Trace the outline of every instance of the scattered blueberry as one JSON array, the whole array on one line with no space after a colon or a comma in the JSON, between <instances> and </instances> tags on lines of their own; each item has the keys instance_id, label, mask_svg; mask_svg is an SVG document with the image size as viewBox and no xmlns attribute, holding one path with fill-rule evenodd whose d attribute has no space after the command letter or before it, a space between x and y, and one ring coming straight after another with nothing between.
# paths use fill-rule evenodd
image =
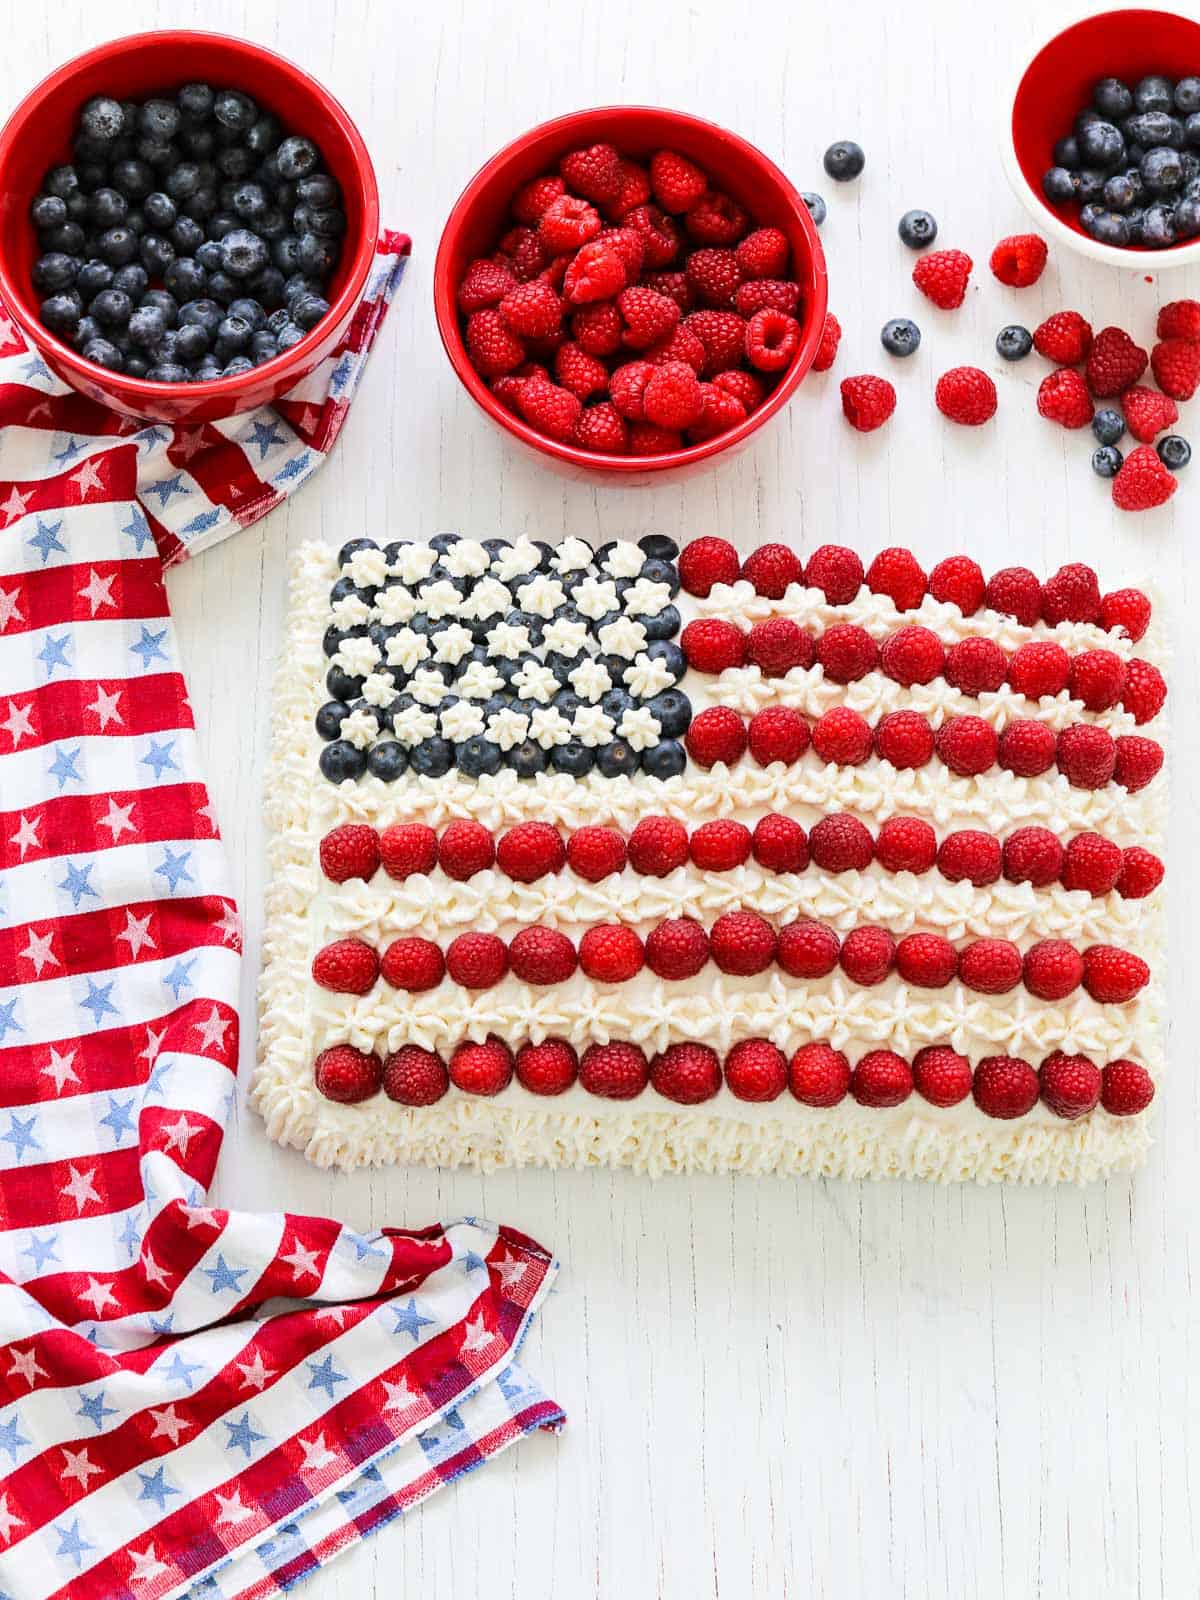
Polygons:
<instances>
[{"instance_id":1,"label":"scattered blueberry","mask_svg":"<svg viewBox=\"0 0 1200 1600\"><path fill-rule=\"evenodd\" d=\"M881 341L885 350L896 357L906 357L915 353L921 343L921 331L911 319L897 318L886 322L881 331Z\"/></svg>"},{"instance_id":2,"label":"scattered blueberry","mask_svg":"<svg viewBox=\"0 0 1200 1600\"><path fill-rule=\"evenodd\" d=\"M1095 412L1090 426L1098 442L1102 445L1116 445L1123 436L1126 430L1125 418L1121 412L1113 408L1104 408Z\"/></svg>"},{"instance_id":3,"label":"scattered blueberry","mask_svg":"<svg viewBox=\"0 0 1200 1600\"><path fill-rule=\"evenodd\" d=\"M998 354L1007 361L1023 360L1030 352L1033 344L1032 335L1028 329L1018 324L1010 324L1001 329L996 338L995 345Z\"/></svg>"},{"instance_id":4,"label":"scattered blueberry","mask_svg":"<svg viewBox=\"0 0 1200 1600\"><path fill-rule=\"evenodd\" d=\"M346 740L339 739L326 745L319 758L320 770L329 781L339 784L347 779L354 780L362 776L367 764L365 753Z\"/></svg>"},{"instance_id":5,"label":"scattered blueberry","mask_svg":"<svg viewBox=\"0 0 1200 1600\"><path fill-rule=\"evenodd\" d=\"M814 192L801 192L801 198L811 214L814 224L819 228L826 219L827 213L826 203L820 195Z\"/></svg>"},{"instance_id":6,"label":"scattered blueberry","mask_svg":"<svg viewBox=\"0 0 1200 1600\"><path fill-rule=\"evenodd\" d=\"M1176 473L1189 463L1191 456L1191 446L1183 437L1176 435L1168 435L1160 439L1156 447L1159 456L1164 465Z\"/></svg>"},{"instance_id":7,"label":"scattered blueberry","mask_svg":"<svg viewBox=\"0 0 1200 1600\"><path fill-rule=\"evenodd\" d=\"M903 214L898 225L899 238L912 249L922 249L935 241L938 230L937 222L928 211L914 209Z\"/></svg>"},{"instance_id":8,"label":"scattered blueberry","mask_svg":"<svg viewBox=\"0 0 1200 1600\"><path fill-rule=\"evenodd\" d=\"M1092 459L1092 466L1094 471L1103 478L1110 479L1114 477L1121 467L1123 460L1122 452L1113 445L1102 445L1093 452Z\"/></svg>"},{"instance_id":9,"label":"scattered blueberry","mask_svg":"<svg viewBox=\"0 0 1200 1600\"><path fill-rule=\"evenodd\" d=\"M829 146L825 152L823 159L824 168L827 174L836 181L845 182L857 178L865 167L865 155L861 147L852 140L840 140Z\"/></svg>"}]
</instances>

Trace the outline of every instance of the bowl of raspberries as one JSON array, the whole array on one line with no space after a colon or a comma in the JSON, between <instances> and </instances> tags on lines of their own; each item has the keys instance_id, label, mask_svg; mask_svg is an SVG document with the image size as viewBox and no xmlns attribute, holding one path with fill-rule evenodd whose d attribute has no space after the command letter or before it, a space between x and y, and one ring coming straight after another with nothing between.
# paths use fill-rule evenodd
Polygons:
<instances>
[{"instance_id":1,"label":"bowl of raspberries","mask_svg":"<svg viewBox=\"0 0 1200 1600\"><path fill-rule=\"evenodd\" d=\"M379 213L374 173L364 144L344 110L319 84L284 59L255 45L211 33L161 32L119 39L66 63L27 96L0 132L0 295L6 308L55 374L88 397L129 416L173 422L216 419L256 407L285 393L332 350L348 326L375 253Z\"/></svg>"},{"instance_id":2,"label":"bowl of raspberries","mask_svg":"<svg viewBox=\"0 0 1200 1600\"><path fill-rule=\"evenodd\" d=\"M435 265L435 310L444 347L461 382L489 417L522 443L575 469L626 474L680 467L737 446L785 405L813 361L826 317L826 268L815 225L799 193L761 151L713 124L663 108L619 107L581 111L539 126L502 150L472 180L449 215Z\"/></svg>"}]
</instances>

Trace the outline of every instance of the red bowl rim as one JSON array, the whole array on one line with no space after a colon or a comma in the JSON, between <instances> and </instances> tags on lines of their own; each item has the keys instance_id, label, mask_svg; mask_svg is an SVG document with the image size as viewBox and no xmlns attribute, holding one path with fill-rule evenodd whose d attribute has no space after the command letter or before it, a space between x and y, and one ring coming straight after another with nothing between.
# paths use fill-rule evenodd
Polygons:
<instances>
[{"instance_id":1,"label":"red bowl rim","mask_svg":"<svg viewBox=\"0 0 1200 1600\"><path fill-rule=\"evenodd\" d=\"M476 172L456 201L443 228L434 267L434 304L439 336L458 378L481 409L505 429L538 451L587 469L633 474L700 462L744 440L786 404L809 369L823 333L827 304L827 271L816 225L798 190L768 156L740 136L710 121L668 108L638 104L600 106L569 113L534 126L506 144ZM794 211L809 244L817 287L809 329L789 369L764 403L741 424L712 438L676 451L644 456L623 456L591 452L550 439L499 403L468 360L458 321L455 288L450 282L449 258L451 246L484 186L505 163L535 137L557 132L568 138L598 116L648 114L667 118L674 124L696 130L741 150L768 176Z\"/></svg>"},{"instance_id":2,"label":"red bowl rim","mask_svg":"<svg viewBox=\"0 0 1200 1600\"><path fill-rule=\"evenodd\" d=\"M345 282L326 316L293 347L246 373L182 385L131 378L87 360L26 312L19 289L8 270L4 253L0 250L0 299L34 345L49 347L63 366L100 387L159 402L186 397L189 403L233 398L252 381L256 387L286 376L318 348L330 327L349 313L363 290L376 251L380 217L377 182L367 147L345 108L326 88L288 58L257 44L211 30L156 30L121 36L74 57L53 70L23 98L0 129L0 165L10 146L32 120L43 94L74 76L80 69L128 49L152 43L169 42L183 49L198 41L218 41L242 62L271 61L311 92L338 125L351 148L363 188L363 227Z\"/></svg>"}]
</instances>

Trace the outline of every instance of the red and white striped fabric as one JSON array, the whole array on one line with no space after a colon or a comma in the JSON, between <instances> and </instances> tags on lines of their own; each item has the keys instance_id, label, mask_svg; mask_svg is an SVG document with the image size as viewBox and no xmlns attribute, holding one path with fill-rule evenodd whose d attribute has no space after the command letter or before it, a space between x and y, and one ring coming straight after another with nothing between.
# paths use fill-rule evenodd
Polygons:
<instances>
[{"instance_id":1,"label":"red and white striped fabric","mask_svg":"<svg viewBox=\"0 0 1200 1600\"><path fill-rule=\"evenodd\" d=\"M476 1221L364 1236L335 1222L288 1214L245 1215L205 1205L234 1091L240 927L215 820L199 771L193 720L172 637L162 568L262 516L317 469L338 433L408 252L407 238L385 234L367 295L341 348L277 408L195 429L136 426L63 389L0 311L0 1257L0 1595L6 1600L153 1600L195 1592L227 1600L280 1592L341 1549L533 1428L557 1425L562 1414L513 1363L518 1344L553 1278L554 1262L523 1235Z\"/></svg>"}]
</instances>

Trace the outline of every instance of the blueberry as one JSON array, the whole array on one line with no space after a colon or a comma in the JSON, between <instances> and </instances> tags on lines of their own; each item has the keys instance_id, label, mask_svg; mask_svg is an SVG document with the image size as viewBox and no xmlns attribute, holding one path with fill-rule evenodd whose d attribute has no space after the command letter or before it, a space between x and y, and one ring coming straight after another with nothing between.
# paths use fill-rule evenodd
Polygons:
<instances>
[{"instance_id":1,"label":"blueberry","mask_svg":"<svg viewBox=\"0 0 1200 1600\"><path fill-rule=\"evenodd\" d=\"M319 766L322 773L328 780L336 784L349 780L357 780L366 770L366 754L346 740L339 739L326 745L319 758Z\"/></svg>"},{"instance_id":2,"label":"blueberry","mask_svg":"<svg viewBox=\"0 0 1200 1600\"><path fill-rule=\"evenodd\" d=\"M248 344L253 330L249 321L233 314L227 314L221 321L217 329L217 354L232 355L243 351Z\"/></svg>"},{"instance_id":3,"label":"blueberry","mask_svg":"<svg viewBox=\"0 0 1200 1600\"><path fill-rule=\"evenodd\" d=\"M809 211L815 226L819 228L826 219L827 213L826 203L820 195L814 192L801 192L801 198Z\"/></svg>"},{"instance_id":4,"label":"blueberry","mask_svg":"<svg viewBox=\"0 0 1200 1600\"><path fill-rule=\"evenodd\" d=\"M1156 447L1160 459L1171 471L1178 472L1189 463L1191 456L1191 445L1179 435L1168 435L1160 439Z\"/></svg>"},{"instance_id":5,"label":"blueberry","mask_svg":"<svg viewBox=\"0 0 1200 1600\"><path fill-rule=\"evenodd\" d=\"M891 354L898 357L906 357L915 353L921 343L921 334L917 325L909 319L890 319L882 328L880 337L884 348Z\"/></svg>"},{"instance_id":6,"label":"blueberry","mask_svg":"<svg viewBox=\"0 0 1200 1600\"><path fill-rule=\"evenodd\" d=\"M219 241L238 228L238 218L224 211L220 211L207 218L206 229L209 239Z\"/></svg>"},{"instance_id":7,"label":"blueberry","mask_svg":"<svg viewBox=\"0 0 1200 1600\"><path fill-rule=\"evenodd\" d=\"M1188 196L1178 202L1175 207L1173 217L1175 233L1178 238L1191 238L1200 235L1200 196Z\"/></svg>"},{"instance_id":8,"label":"blueberry","mask_svg":"<svg viewBox=\"0 0 1200 1600\"><path fill-rule=\"evenodd\" d=\"M251 231L243 228L236 228L225 234L221 241L223 271L234 278L243 279L250 277L268 264L267 246L264 241Z\"/></svg>"},{"instance_id":9,"label":"blueberry","mask_svg":"<svg viewBox=\"0 0 1200 1600\"><path fill-rule=\"evenodd\" d=\"M1162 75L1152 74L1144 77L1136 84L1133 93L1134 102L1139 112L1169 111L1173 103L1174 85L1170 79Z\"/></svg>"},{"instance_id":10,"label":"blueberry","mask_svg":"<svg viewBox=\"0 0 1200 1600\"><path fill-rule=\"evenodd\" d=\"M197 160L207 159L213 155L217 147L215 133L211 126L199 125L194 127L185 125L181 130L177 142L186 153Z\"/></svg>"},{"instance_id":11,"label":"blueberry","mask_svg":"<svg viewBox=\"0 0 1200 1600\"><path fill-rule=\"evenodd\" d=\"M1119 128L1107 120L1097 119L1082 129L1078 136L1080 152L1087 165L1103 168L1112 168L1122 160L1125 154L1125 140Z\"/></svg>"},{"instance_id":12,"label":"blueberry","mask_svg":"<svg viewBox=\"0 0 1200 1600\"><path fill-rule=\"evenodd\" d=\"M216 168L222 176L229 180L235 181L247 178L254 171L254 157L244 146L233 146L222 150L216 156ZM229 202L233 192L229 191Z\"/></svg>"},{"instance_id":13,"label":"blueberry","mask_svg":"<svg viewBox=\"0 0 1200 1600\"><path fill-rule=\"evenodd\" d=\"M1091 459L1093 471L1103 478L1110 479L1114 477L1122 465L1123 459L1122 452L1112 445L1103 445L1095 450Z\"/></svg>"},{"instance_id":14,"label":"blueberry","mask_svg":"<svg viewBox=\"0 0 1200 1600\"><path fill-rule=\"evenodd\" d=\"M1169 208L1161 204L1156 204L1147 208L1143 224L1143 236L1146 244L1156 248L1162 248L1175 242L1176 234L1173 214Z\"/></svg>"},{"instance_id":15,"label":"blueberry","mask_svg":"<svg viewBox=\"0 0 1200 1600\"><path fill-rule=\"evenodd\" d=\"M371 774L387 783L393 782L407 770L409 762L408 754L402 745L394 740L384 740L373 745L367 752L367 767Z\"/></svg>"},{"instance_id":16,"label":"blueberry","mask_svg":"<svg viewBox=\"0 0 1200 1600\"><path fill-rule=\"evenodd\" d=\"M672 599L679 594L680 582L677 570L672 561L654 557L650 557L643 563L638 575L639 579L655 583L666 584L669 588ZM623 596L624 592L619 584L628 580L618 580L618 593Z\"/></svg>"},{"instance_id":17,"label":"blueberry","mask_svg":"<svg viewBox=\"0 0 1200 1600\"><path fill-rule=\"evenodd\" d=\"M531 778L546 770L548 759L546 752L533 740L527 739L510 750L506 756L506 763L520 779Z\"/></svg>"},{"instance_id":18,"label":"blueberry","mask_svg":"<svg viewBox=\"0 0 1200 1600\"><path fill-rule=\"evenodd\" d=\"M1103 197L1104 205L1114 211L1125 212L1133 206L1137 197L1130 177L1124 173L1111 176L1104 185Z\"/></svg>"},{"instance_id":19,"label":"blueberry","mask_svg":"<svg viewBox=\"0 0 1200 1600\"><path fill-rule=\"evenodd\" d=\"M203 327L194 324L179 328L175 347L178 358L186 364L193 364L203 358L209 351L210 343L209 338Z\"/></svg>"},{"instance_id":20,"label":"blueberry","mask_svg":"<svg viewBox=\"0 0 1200 1600\"><path fill-rule=\"evenodd\" d=\"M247 282L246 286L253 294L265 310L272 310L281 306L284 298L284 276L275 266L267 266Z\"/></svg>"},{"instance_id":21,"label":"blueberry","mask_svg":"<svg viewBox=\"0 0 1200 1600\"><path fill-rule=\"evenodd\" d=\"M166 268L163 277L165 287L179 302L186 303L202 296L207 285L207 275L202 267L191 258L184 256L172 260Z\"/></svg>"},{"instance_id":22,"label":"blueberry","mask_svg":"<svg viewBox=\"0 0 1200 1600\"><path fill-rule=\"evenodd\" d=\"M88 260L80 267L75 279L75 286L84 299L89 301L103 290L113 286L115 274L110 265L98 259Z\"/></svg>"},{"instance_id":23,"label":"blueberry","mask_svg":"<svg viewBox=\"0 0 1200 1600\"><path fill-rule=\"evenodd\" d=\"M236 185L231 196L231 208L242 220L253 223L266 213L268 206L266 194L259 184L248 180Z\"/></svg>"},{"instance_id":24,"label":"blueberry","mask_svg":"<svg viewBox=\"0 0 1200 1600\"><path fill-rule=\"evenodd\" d=\"M30 209L30 216L34 226L40 229L49 229L59 227L68 220L69 214L66 203L61 197L43 194L35 198Z\"/></svg>"},{"instance_id":25,"label":"blueberry","mask_svg":"<svg viewBox=\"0 0 1200 1600\"><path fill-rule=\"evenodd\" d=\"M103 144L116 139L127 131L122 104L108 96L96 96L85 103L80 115L80 126L88 137Z\"/></svg>"},{"instance_id":26,"label":"blueberry","mask_svg":"<svg viewBox=\"0 0 1200 1600\"><path fill-rule=\"evenodd\" d=\"M102 337L93 339L83 348L82 353L85 359L110 370L118 371L122 370L123 362L122 352L110 341Z\"/></svg>"},{"instance_id":27,"label":"blueberry","mask_svg":"<svg viewBox=\"0 0 1200 1600\"><path fill-rule=\"evenodd\" d=\"M1077 169L1082 163L1078 140L1073 134L1059 139L1053 147L1053 158L1056 165L1070 169Z\"/></svg>"},{"instance_id":28,"label":"blueberry","mask_svg":"<svg viewBox=\"0 0 1200 1600\"><path fill-rule=\"evenodd\" d=\"M78 176L73 166L65 164L49 170L43 182L43 187L46 193L67 201L79 191Z\"/></svg>"},{"instance_id":29,"label":"blueberry","mask_svg":"<svg viewBox=\"0 0 1200 1600\"><path fill-rule=\"evenodd\" d=\"M322 297L310 294L305 294L297 297L291 306L291 318L296 326L306 331L315 327L329 311L329 303Z\"/></svg>"},{"instance_id":30,"label":"blueberry","mask_svg":"<svg viewBox=\"0 0 1200 1600\"><path fill-rule=\"evenodd\" d=\"M647 646L646 653L652 660L661 660L677 684L682 679L687 669L686 658L681 648L673 641L651 641Z\"/></svg>"},{"instance_id":31,"label":"blueberry","mask_svg":"<svg viewBox=\"0 0 1200 1600\"><path fill-rule=\"evenodd\" d=\"M125 220L129 208L127 199L114 188L103 186L92 192L88 202L90 219L101 230L118 225Z\"/></svg>"},{"instance_id":32,"label":"blueberry","mask_svg":"<svg viewBox=\"0 0 1200 1600\"><path fill-rule=\"evenodd\" d=\"M223 270L208 275L207 287L208 295L226 308L240 293L244 287L244 283L230 276Z\"/></svg>"},{"instance_id":33,"label":"blueberry","mask_svg":"<svg viewBox=\"0 0 1200 1600\"><path fill-rule=\"evenodd\" d=\"M605 778L612 778L623 776L632 776L641 767L641 754L632 747L626 740L618 738L599 748L596 752L596 767Z\"/></svg>"},{"instance_id":34,"label":"blueberry","mask_svg":"<svg viewBox=\"0 0 1200 1600\"><path fill-rule=\"evenodd\" d=\"M858 144L849 140L840 140L829 146L824 154L823 161L824 169L829 176L839 182L849 181L858 177L863 170L865 163L865 154Z\"/></svg>"},{"instance_id":35,"label":"blueberry","mask_svg":"<svg viewBox=\"0 0 1200 1600\"><path fill-rule=\"evenodd\" d=\"M292 181L304 178L315 170L319 162L319 153L310 140L301 137L293 136L282 141L274 153L275 164L280 175L286 180Z\"/></svg>"},{"instance_id":36,"label":"blueberry","mask_svg":"<svg viewBox=\"0 0 1200 1600\"><path fill-rule=\"evenodd\" d=\"M362 692L363 682L362 677L349 675L336 665L331 665L326 675L326 686L329 692L334 698L347 701L355 699Z\"/></svg>"},{"instance_id":37,"label":"blueberry","mask_svg":"<svg viewBox=\"0 0 1200 1600\"><path fill-rule=\"evenodd\" d=\"M151 192L154 182L153 173L148 164L135 158L116 162L111 171L112 186L129 200L141 201Z\"/></svg>"},{"instance_id":38,"label":"blueberry","mask_svg":"<svg viewBox=\"0 0 1200 1600\"><path fill-rule=\"evenodd\" d=\"M189 376L186 368L176 362L170 361L160 361L148 369L146 376L149 381L167 383L179 383L187 381Z\"/></svg>"},{"instance_id":39,"label":"blueberry","mask_svg":"<svg viewBox=\"0 0 1200 1600\"><path fill-rule=\"evenodd\" d=\"M551 766L557 771L579 778L590 772L595 764L595 754L592 749L575 740L571 740L566 743L552 748L549 757Z\"/></svg>"},{"instance_id":40,"label":"blueberry","mask_svg":"<svg viewBox=\"0 0 1200 1600\"><path fill-rule=\"evenodd\" d=\"M1093 203L1100 201L1107 175L1095 168L1081 168L1076 177L1076 195L1081 203Z\"/></svg>"},{"instance_id":41,"label":"blueberry","mask_svg":"<svg viewBox=\"0 0 1200 1600\"><path fill-rule=\"evenodd\" d=\"M170 229L167 236L178 256L189 258L189 266L200 267L194 260L195 251L206 242L206 235L200 223L185 215L181 215Z\"/></svg>"},{"instance_id":42,"label":"blueberry","mask_svg":"<svg viewBox=\"0 0 1200 1600\"><path fill-rule=\"evenodd\" d=\"M1094 106L1087 106L1076 115L1073 126L1077 135L1086 127L1097 121L1104 120L1101 112Z\"/></svg>"},{"instance_id":43,"label":"blueberry","mask_svg":"<svg viewBox=\"0 0 1200 1600\"><path fill-rule=\"evenodd\" d=\"M101 337L101 331L98 323L89 315L84 315L80 317L71 339L77 349L81 350L93 340Z\"/></svg>"},{"instance_id":44,"label":"blueberry","mask_svg":"<svg viewBox=\"0 0 1200 1600\"><path fill-rule=\"evenodd\" d=\"M1131 114L1134 109L1134 97L1129 88L1120 80L1114 77L1109 77L1099 81L1094 88L1092 98L1095 105L1104 117L1119 120Z\"/></svg>"},{"instance_id":45,"label":"blueberry","mask_svg":"<svg viewBox=\"0 0 1200 1600\"><path fill-rule=\"evenodd\" d=\"M213 89L207 84L202 82L192 82L181 87L177 93L176 98L181 111L186 118L196 122L207 120L213 113L215 97Z\"/></svg>"},{"instance_id":46,"label":"blueberry","mask_svg":"<svg viewBox=\"0 0 1200 1600\"><path fill-rule=\"evenodd\" d=\"M640 615L633 619L643 625L648 640L663 640L672 638L680 631L681 619L678 609L673 604L668 604L656 616Z\"/></svg>"},{"instance_id":47,"label":"blueberry","mask_svg":"<svg viewBox=\"0 0 1200 1600\"><path fill-rule=\"evenodd\" d=\"M432 737L418 744L409 751L410 770L415 775L432 778L442 777L449 771L454 759L454 748L449 741L439 737Z\"/></svg>"},{"instance_id":48,"label":"blueberry","mask_svg":"<svg viewBox=\"0 0 1200 1600\"><path fill-rule=\"evenodd\" d=\"M1123 128L1127 140L1139 145L1145 150L1159 146L1181 149L1185 141L1183 126L1178 119L1161 111L1148 111L1126 119Z\"/></svg>"},{"instance_id":49,"label":"blueberry","mask_svg":"<svg viewBox=\"0 0 1200 1600\"><path fill-rule=\"evenodd\" d=\"M1043 192L1050 201L1057 203L1069 202L1076 197L1077 179L1074 172L1062 166L1054 166L1047 170L1042 179Z\"/></svg>"},{"instance_id":50,"label":"blueberry","mask_svg":"<svg viewBox=\"0 0 1200 1600\"><path fill-rule=\"evenodd\" d=\"M117 288L130 295L131 299L140 300L148 288L149 278L144 268L139 263L131 263L116 270L112 275L111 286Z\"/></svg>"},{"instance_id":51,"label":"blueberry","mask_svg":"<svg viewBox=\"0 0 1200 1600\"><path fill-rule=\"evenodd\" d=\"M494 774L499 771L502 764L502 753L499 747L480 734L455 745L455 761L459 770L464 776L472 778Z\"/></svg>"},{"instance_id":52,"label":"blueberry","mask_svg":"<svg viewBox=\"0 0 1200 1600\"><path fill-rule=\"evenodd\" d=\"M164 143L173 139L181 124L181 115L178 105L164 99L150 99L142 105L138 118L139 131L146 137Z\"/></svg>"},{"instance_id":53,"label":"blueberry","mask_svg":"<svg viewBox=\"0 0 1200 1600\"><path fill-rule=\"evenodd\" d=\"M34 263L32 270L32 279L35 288L40 291L57 292L71 287L76 279L80 264L76 259L60 251L52 251L41 256Z\"/></svg>"},{"instance_id":54,"label":"blueberry","mask_svg":"<svg viewBox=\"0 0 1200 1600\"><path fill-rule=\"evenodd\" d=\"M555 695L551 703L553 707L568 721L572 721L576 713L583 703L579 696L572 690L564 689Z\"/></svg>"},{"instance_id":55,"label":"blueberry","mask_svg":"<svg viewBox=\"0 0 1200 1600\"><path fill-rule=\"evenodd\" d=\"M125 354L123 370L127 376L140 379L147 377L150 370L150 364L146 357L135 352Z\"/></svg>"},{"instance_id":56,"label":"blueberry","mask_svg":"<svg viewBox=\"0 0 1200 1600\"><path fill-rule=\"evenodd\" d=\"M41 320L45 326L53 332L68 335L74 334L79 324L82 310L82 302L78 292L70 290L49 297L42 301L39 308Z\"/></svg>"},{"instance_id":57,"label":"blueberry","mask_svg":"<svg viewBox=\"0 0 1200 1600\"><path fill-rule=\"evenodd\" d=\"M1188 116L1184 125L1185 143L1191 147L1200 146L1200 112L1195 112Z\"/></svg>"},{"instance_id":58,"label":"blueberry","mask_svg":"<svg viewBox=\"0 0 1200 1600\"><path fill-rule=\"evenodd\" d=\"M667 739L643 752L642 759L642 770L647 775L662 781L681 774L686 766L686 756L683 745L673 739Z\"/></svg>"},{"instance_id":59,"label":"blueberry","mask_svg":"<svg viewBox=\"0 0 1200 1600\"><path fill-rule=\"evenodd\" d=\"M1167 146L1159 146L1149 150L1141 162L1139 170L1147 188L1153 193L1160 194L1172 192L1181 186L1183 179L1183 167L1179 153Z\"/></svg>"},{"instance_id":60,"label":"blueberry","mask_svg":"<svg viewBox=\"0 0 1200 1600\"><path fill-rule=\"evenodd\" d=\"M929 212L916 209L905 212L900 219L898 226L899 238L910 248L918 250L926 247L936 239L938 228L937 222Z\"/></svg>"},{"instance_id":61,"label":"blueberry","mask_svg":"<svg viewBox=\"0 0 1200 1600\"><path fill-rule=\"evenodd\" d=\"M602 696L600 706L604 713L618 723L627 711L633 708L635 703L633 698L623 687L613 687Z\"/></svg>"},{"instance_id":62,"label":"blueberry","mask_svg":"<svg viewBox=\"0 0 1200 1600\"><path fill-rule=\"evenodd\" d=\"M208 274L221 271L221 254L219 241L207 239L196 248L193 254L196 261Z\"/></svg>"},{"instance_id":63,"label":"blueberry","mask_svg":"<svg viewBox=\"0 0 1200 1600\"><path fill-rule=\"evenodd\" d=\"M1116 247L1126 247L1130 242L1130 232L1128 223L1125 217L1118 213L1101 209L1092 222L1088 230L1091 236L1099 242Z\"/></svg>"},{"instance_id":64,"label":"blueberry","mask_svg":"<svg viewBox=\"0 0 1200 1600\"><path fill-rule=\"evenodd\" d=\"M663 691L646 702L646 708L659 723L662 735L668 739L677 738L686 732L692 719L692 708L689 698L680 690L671 689Z\"/></svg>"},{"instance_id":65,"label":"blueberry","mask_svg":"<svg viewBox=\"0 0 1200 1600\"><path fill-rule=\"evenodd\" d=\"M337 205L340 199L340 189L335 180L327 174L318 172L299 180L296 185L297 200L312 208L325 208Z\"/></svg>"},{"instance_id":66,"label":"blueberry","mask_svg":"<svg viewBox=\"0 0 1200 1600\"><path fill-rule=\"evenodd\" d=\"M339 566L343 567L347 565L353 556L361 551L377 549L378 545L374 540L368 537L359 537L346 542L338 551L337 560Z\"/></svg>"},{"instance_id":67,"label":"blueberry","mask_svg":"<svg viewBox=\"0 0 1200 1600\"><path fill-rule=\"evenodd\" d=\"M1093 433L1098 442L1103 445L1114 445L1121 439L1126 430L1126 422L1121 412L1111 408L1102 408L1094 414L1091 425Z\"/></svg>"},{"instance_id":68,"label":"blueberry","mask_svg":"<svg viewBox=\"0 0 1200 1600\"><path fill-rule=\"evenodd\" d=\"M679 547L675 540L666 535L656 534L649 534L640 538L637 542L644 555L648 558L674 563L679 553Z\"/></svg>"},{"instance_id":69,"label":"blueberry","mask_svg":"<svg viewBox=\"0 0 1200 1600\"><path fill-rule=\"evenodd\" d=\"M256 157L264 157L271 153L279 143L281 136L281 130L277 121L268 113L263 113L246 133L244 139L245 148Z\"/></svg>"},{"instance_id":70,"label":"blueberry","mask_svg":"<svg viewBox=\"0 0 1200 1600\"><path fill-rule=\"evenodd\" d=\"M1136 206L1124 215L1129 232L1129 240L1131 244L1140 244L1144 242L1144 225L1145 211L1143 207Z\"/></svg>"},{"instance_id":71,"label":"blueberry","mask_svg":"<svg viewBox=\"0 0 1200 1600\"><path fill-rule=\"evenodd\" d=\"M323 704L316 714L315 725L318 735L324 740L329 741L339 737L342 723L349 713L350 708L344 701L332 700Z\"/></svg>"},{"instance_id":72,"label":"blueberry","mask_svg":"<svg viewBox=\"0 0 1200 1600\"><path fill-rule=\"evenodd\" d=\"M317 209L307 208L308 231L324 240L339 239L346 232L347 222L345 214L340 208L329 208ZM299 215L299 207L293 217L294 225Z\"/></svg>"},{"instance_id":73,"label":"blueberry","mask_svg":"<svg viewBox=\"0 0 1200 1600\"><path fill-rule=\"evenodd\" d=\"M128 324L133 308L130 297L119 290L110 288L101 291L93 299L90 308L91 314L104 326L110 328L124 327Z\"/></svg>"},{"instance_id":74,"label":"blueberry","mask_svg":"<svg viewBox=\"0 0 1200 1600\"><path fill-rule=\"evenodd\" d=\"M248 96L235 90L224 89L215 96L213 111L216 121L224 128L235 134L246 134L258 118L259 112L255 102Z\"/></svg>"}]
</instances>

